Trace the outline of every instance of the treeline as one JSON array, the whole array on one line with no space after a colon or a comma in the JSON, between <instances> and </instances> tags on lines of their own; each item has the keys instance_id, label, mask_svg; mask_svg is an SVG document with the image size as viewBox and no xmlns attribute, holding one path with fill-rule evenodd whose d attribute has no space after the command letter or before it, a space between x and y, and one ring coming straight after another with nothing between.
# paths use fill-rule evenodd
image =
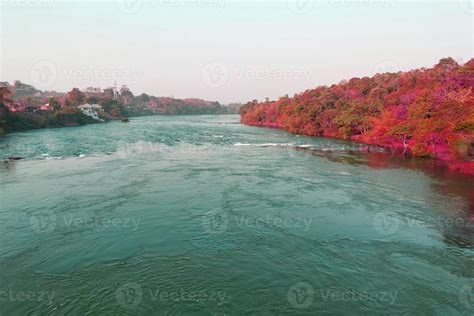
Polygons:
<instances>
[{"instance_id":1,"label":"treeline","mask_svg":"<svg viewBox=\"0 0 474 316\"><path fill-rule=\"evenodd\" d=\"M99 93L95 92L90 93L81 91L76 88L67 93L65 103L67 105L78 105L86 102L91 103L96 103L103 106L107 113L106 107L111 104L117 105L116 113L125 116L138 116L159 114L164 115L191 115L214 114L224 114L239 113L235 107L222 105L218 102L214 101L208 101L196 98L178 99L171 97L159 97L143 93L139 95L134 95L132 91L125 86L115 91L111 88L106 89Z\"/></svg>"},{"instance_id":2,"label":"treeline","mask_svg":"<svg viewBox=\"0 0 474 316\"><path fill-rule=\"evenodd\" d=\"M169 97L159 97L143 94L136 96L127 87L123 87L115 93L111 87L99 93L95 92L90 93L81 91L77 88L74 88L65 95L64 106L71 107L86 103L97 104L101 105L106 113L109 113L112 118L117 118L160 114L163 115L189 115L212 114L226 114L230 112L227 107L223 106L217 102L206 101L199 99L177 99Z\"/></svg>"},{"instance_id":3,"label":"treeline","mask_svg":"<svg viewBox=\"0 0 474 316\"><path fill-rule=\"evenodd\" d=\"M41 91L35 89L31 86L17 81L14 86L10 86L4 83L0 88L0 136L11 132L35 129L74 126L97 123L98 121L84 114L70 98L75 93L75 89L69 93L64 102L61 103L56 97L45 98L40 95ZM123 106L114 100L106 100L104 104L107 110L99 113L101 118L105 121L112 119L118 119L122 118ZM31 107L35 109L34 113L26 113L19 111L14 111L8 108L20 100L27 103ZM49 104L48 110L39 110L45 103Z\"/></svg>"},{"instance_id":4,"label":"treeline","mask_svg":"<svg viewBox=\"0 0 474 316\"><path fill-rule=\"evenodd\" d=\"M39 111L35 116L17 112L10 112L6 106L2 103L0 103L0 137L7 133L17 131L45 128L49 128L71 126L76 126L94 123L97 123L97 121L85 115L77 109L71 109L58 112Z\"/></svg>"},{"instance_id":5,"label":"treeline","mask_svg":"<svg viewBox=\"0 0 474 316\"><path fill-rule=\"evenodd\" d=\"M239 112L234 108L222 105L218 102L207 101L199 99L177 99L169 97L156 97L143 94L141 95L131 97L128 102L124 100L126 109L128 116L137 116L158 114L167 115L193 115L216 114L236 114Z\"/></svg>"},{"instance_id":6,"label":"treeline","mask_svg":"<svg viewBox=\"0 0 474 316\"><path fill-rule=\"evenodd\" d=\"M377 74L373 77L355 78L335 84L329 87L323 86L300 93L291 98L286 96L276 101L250 102L240 109L242 123L252 125L280 128L296 134L342 138L399 149L403 153L417 156L434 158L446 161L451 168L474 175L474 58L462 66L451 58L445 58L429 70L424 68L405 72Z\"/></svg>"},{"instance_id":7,"label":"treeline","mask_svg":"<svg viewBox=\"0 0 474 316\"><path fill-rule=\"evenodd\" d=\"M119 89L108 88L103 90L96 88L89 88L84 91L74 88L66 93L51 91L41 91L32 86L16 80L11 86L8 82L0 82L0 135L10 132L32 129L90 124L99 122L79 111L78 106L86 103L93 104L98 104L102 106L102 110L98 111L99 118L105 121L114 120L124 120L128 117L152 115L191 115L214 114L225 114L238 113L239 104L234 104L227 106L222 105L218 102L207 101L195 98L183 99L177 99L170 97L159 97L143 94L136 96L124 85ZM23 109L14 108L19 102L35 108L34 113L25 113Z\"/></svg>"}]
</instances>

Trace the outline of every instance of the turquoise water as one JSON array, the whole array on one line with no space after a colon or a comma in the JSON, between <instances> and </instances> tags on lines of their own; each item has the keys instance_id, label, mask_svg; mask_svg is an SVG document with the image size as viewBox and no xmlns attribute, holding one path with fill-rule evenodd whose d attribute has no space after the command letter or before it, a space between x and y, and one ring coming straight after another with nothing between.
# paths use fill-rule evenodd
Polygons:
<instances>
[{"instance_id":1,"label":"turquoise water","mask_svg":"<svg viewBox=\"0 0 474 316\"><path fill-rule=\"evenodd\" d=\"M472 315L474 311L474 222L472 180L448 172L431 161L399 158L371 147L371 153L361 152L362 147L343 141L295 136L282 131L239 125L237 116L155 117L134 118L127 124L118 122L80 127L31 131L12 134L0 141L0 157L21 156L26 160L0 163L0 315L252 315L379 314Z\"/></svg>"}]
</instances>

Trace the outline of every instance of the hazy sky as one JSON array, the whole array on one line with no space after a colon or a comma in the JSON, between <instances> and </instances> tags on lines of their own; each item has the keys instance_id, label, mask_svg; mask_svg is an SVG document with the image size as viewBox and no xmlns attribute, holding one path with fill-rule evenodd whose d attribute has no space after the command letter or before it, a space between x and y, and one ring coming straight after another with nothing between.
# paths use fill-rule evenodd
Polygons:
<instances>
[{"instance_id":1,"label":"hazy sky","mask_svg":"<svg viewBox=\"0 0 474 316\"><path fill-rule=\"evenodd\" d=\"M20 80L48 90L68 91L73 87L84 88L90 86L105 88L114 84L129 86L135 94L146 93L161 96L196 97L223 102L246 102L252 99L275 98L325 84L381 72L433 66L440 58L450 56L463 63L473 57L474 5L470 7L470 0L408 2L400 0L310 0L261 2L218 0L127 0L76 2L52 0L4 0L1 7L0 81Z\"/></svg>"}]
</instances>

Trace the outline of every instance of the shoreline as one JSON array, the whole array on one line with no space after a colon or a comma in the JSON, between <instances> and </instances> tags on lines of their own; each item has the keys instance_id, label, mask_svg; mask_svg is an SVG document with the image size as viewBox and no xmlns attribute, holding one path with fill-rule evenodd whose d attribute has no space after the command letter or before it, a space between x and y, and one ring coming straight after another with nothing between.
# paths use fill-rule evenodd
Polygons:
<instances>
[{"instance_id":1,"label":"shoreline","mask_svg":"<svg viewBox=\"0 0 474 316\"><path fill-rule=\"evenodd\" d=\"M283 126L275 124L264 124L246 123L242 122L242 116L241 118L241 124L249 126L282 130L291 134L296 135L300 135L310 137L330 139L339 140L343 140L348 141L352 143L357 143L368 146L377 146L386 150L390 151L392 155L397 155L401 157L422 159L430 161L436 161L447 167L450 171L465 176L474 177L474 161L449 161L438 158L429 157L423 156L417 156L412 154L411 152L403 153L403 148L401 147L382 145L382 144L366 142L360 139L349 137L351 138L345 138L333 136L317 136L300 133L298 134L293 133L285 129ZM362 153L364 152L371 153L368 149L367 151L359 151Z\"/></svg>"},{"instance_id":2,"label":"shoreline","mask_svg":"<svg viewBox=\"0 0 474 316\"><path fill-rule=\"evenodd\" d=\"M135 115L129 116L127 117L110 119L106 121L89 122L84 124L70 124L54 126L48 126L42 127L32 128L17 130L3 133L5 134L0 134L0 140L5 137L11 134L28 131L51 129L65 128L72 127L79 127L89 125L101 124L105 124L113 122L123 122L122 119L129 119L145 117L166 116L166 117L175 116L221 116L236 115L240 115L237 113L221 113L219 114L169 114ZM242 123L237 123L240 124Z\"/></svg>"}]
</instances>

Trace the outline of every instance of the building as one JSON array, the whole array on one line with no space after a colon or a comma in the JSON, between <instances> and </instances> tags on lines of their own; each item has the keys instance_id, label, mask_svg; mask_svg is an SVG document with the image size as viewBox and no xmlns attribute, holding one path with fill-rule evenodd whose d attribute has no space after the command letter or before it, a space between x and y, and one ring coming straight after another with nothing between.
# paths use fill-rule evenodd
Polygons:
<instances>
[{"instance_id":1,"label":"building","mask_svg":"<svg viewBox=\"0 0 474 316\"><path fill-rule=\"evenodd\" d=\"M7 104L7 108L8 108L10 112L32 113L36 113L38 111L38 107L30 102L28 101L15 101L17 102L12 102Z\"/></svg>"},{"instance_id":2,"label":"building","mask_svg":"<svg viewBox=\"0 0 474 316\"><path fill-rule=\"evenodd\" d=\"M26 113L30 113L34 114L37 113L38 109L38 107L34 105L28 105L30 106L26 106L24 112Z\"/></svg>"},{"instance_id":3,"label":"building","mask_svg":"<svg viewBox=\"0 0 474 316\"><path fill-rule=\"evenodd\" d=\"M54 108L52 106L51 107L49 103L45 103L47 104L44 104L40 106L39 105L39 110L46 111L54 111Z\"/></svg>"},{"instance_id":4,"label":"building","mask_svg":"<svg viewBox=\"0 0 474 316\"><path fill-rule=\"evenodd\" d=\"M100 105L96 104L90 104L86 103L86 104L78 106L78 110L79 109L86 115L97 120L101 120L100 119L98 115L98 111L102 111L102 107Z\"/></svg>"},{"instance_id":5,"label":"building","mask_svg":"<svg viewBox=\"0 0 474 316\"><path fill-rule=\"evenodd\" d=\"M97 94L101 94L103 92L101 88L99 87L88 87L84 89L83 88L82 92L87 93Z\"/></svg>"}]
</instances>

